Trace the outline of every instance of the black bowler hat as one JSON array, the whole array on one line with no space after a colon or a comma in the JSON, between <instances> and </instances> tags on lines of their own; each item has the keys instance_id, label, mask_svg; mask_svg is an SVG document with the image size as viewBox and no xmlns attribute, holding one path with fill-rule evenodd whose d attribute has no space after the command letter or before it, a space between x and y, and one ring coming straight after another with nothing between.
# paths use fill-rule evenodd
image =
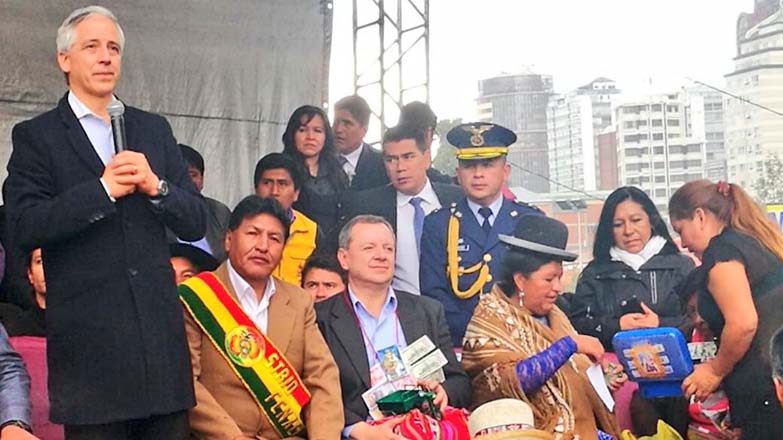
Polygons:
<instances>
[{"instance_id":1,"label":"black bowler hat","mask_svg":"<svg viewBox=\"0 0 783 440\"><path fill-rule=\"evenodd\" d=\"M181 257L186 259L201 271L215 271L219 265L218 261L211 255L207 252L195 246L185 243L181 243L169 243L169 248L171 257Z\"/></svg>"},{"instance_id":2,"label":"black bowler hat","mask_svg":"<svg viewBox=\"0 0 783 440\"><path fill-rule=\"evenodd\" d=\"M518 250L524 250L531 251L561 260L568 261L573 261L577 258L576 254L565 251L568 240L568 230L565 224L556 219L541 215L527 215L520 218L512 235L499 234L499 240Z\"/></svg>"}]
</instances>

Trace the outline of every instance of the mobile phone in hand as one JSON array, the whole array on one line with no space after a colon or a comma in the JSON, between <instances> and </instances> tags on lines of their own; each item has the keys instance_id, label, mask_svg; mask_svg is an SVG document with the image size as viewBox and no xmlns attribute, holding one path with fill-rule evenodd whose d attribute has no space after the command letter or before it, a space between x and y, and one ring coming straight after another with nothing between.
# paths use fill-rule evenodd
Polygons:
<instances>
[{"instance_id":1,"label":"mobile phone in hand","mask_svg":"<svg viewBox=\"0 0 783 440\"><path fill-rule=\"evenodd\" d=\"M633 297L620 301L620 316L632 313L643 313L640 302L636 296L631 296Z\"/></svg>"}]
</instances>

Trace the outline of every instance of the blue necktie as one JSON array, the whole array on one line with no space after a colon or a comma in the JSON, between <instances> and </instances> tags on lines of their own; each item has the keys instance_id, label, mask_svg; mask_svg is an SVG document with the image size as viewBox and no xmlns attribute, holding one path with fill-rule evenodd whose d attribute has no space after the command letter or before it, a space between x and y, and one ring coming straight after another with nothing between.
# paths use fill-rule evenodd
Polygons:
<instances>
[{"instance_id":1,"label":"blue necktie","mask_svg":"<svg viewBox=\"0 0 783 440\"><path fill-rule=\"evenodd\" d=\"M491 229L491 225L489 219L493 214L491 209L487 207L481 207L478 211L480 215L484 218L484 220L481 226L482 230L484 231L485 235L488 235Z\"/></svg>"},{"instance_id":2,"label":"blue necktie","mask_svg":"<svg viewBox=\"0 0 783 440\"><path fill-rule=\"evenodd\" d=\"M421 197L412 197L409 202L414 208L414 232L416 241L417 251L420 256L420 245L423 228L423 225L425 214L421 204L423 200Z\"/></svg>"}]
</instances>

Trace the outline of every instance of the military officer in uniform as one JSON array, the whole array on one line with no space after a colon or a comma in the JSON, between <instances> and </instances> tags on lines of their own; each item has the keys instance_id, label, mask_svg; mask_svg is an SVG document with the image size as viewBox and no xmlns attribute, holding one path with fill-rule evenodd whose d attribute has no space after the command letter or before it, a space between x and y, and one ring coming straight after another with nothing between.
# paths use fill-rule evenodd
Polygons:
<instances>
[{"instance_id":1,"label":"military officer in uniform","mask_svg":"<svg viewBox=\"0 0 783 440\"><path fill-rule=\"evenodd\" d=\"M510 166L506 162L508 147L516 141L516 135L511 131L499 125L488 123L467 123L455 127L447 133L447 140L457 148L456 153L458 160L457 176L466 196L459 201L432 213L425 218L421 244L420 279L421 293L439 301L444 305L446 317L454 347L461 347L465 329L481 294L489 291L494 279L499 276L500 264L506 248L499 242L498 234L512 234L518 221L526 215L542 215L539 209L521 202L507 200L502 194L502 189L510 173Z\"/></svg>"}]
</instances>

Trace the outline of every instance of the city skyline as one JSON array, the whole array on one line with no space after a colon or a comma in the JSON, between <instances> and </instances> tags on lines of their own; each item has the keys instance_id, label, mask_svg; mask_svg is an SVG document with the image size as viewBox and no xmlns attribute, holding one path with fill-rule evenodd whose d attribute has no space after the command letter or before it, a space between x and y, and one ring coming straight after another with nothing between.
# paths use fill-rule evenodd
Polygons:
<instances>
[{"instance_id":1,"label":"city skyline","mask_svg":"<svg viewBox=\"0 0 783 440\"><path fill-rule=\"evenodd\" d=\"M431 105L441 119L474 119L479 81L503 73L518 73L529 69L536 73L553 76L555 93L566 93L599 77L611 78L628 95L674 91L691 84L686 77L721 87L725 84L723 76L733 70L732 58L736 55L736 23L740 13L753 11L754 0L726 0L719 2L705 0L644 2L615 0L595 0L565 4L538 0L516 1L510 0L458 1L430 0L431 58ZM330 102L352 92L351 15L351 0L334 0L334 29L330 78Z\"/></svg>"}]
</instances>

